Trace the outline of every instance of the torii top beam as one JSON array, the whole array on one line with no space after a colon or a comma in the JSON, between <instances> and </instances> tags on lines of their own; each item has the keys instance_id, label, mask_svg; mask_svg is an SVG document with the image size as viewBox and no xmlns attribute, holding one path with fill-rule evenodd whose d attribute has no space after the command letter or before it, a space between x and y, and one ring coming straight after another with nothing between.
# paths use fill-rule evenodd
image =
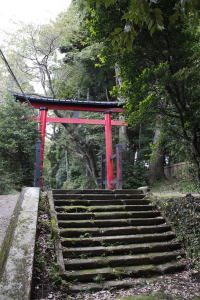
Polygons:
<instances>
[{"instance_id":1,"label":"torii top beam","mask_svg":"<svg viewBox=\"0 0 200 300\"><path fill-rule=\"evenodd\" d=\"M27 103L35 108L38 108L45 107L49 109L62 110L73 110L82 111L103 112L108 112L106 111L119 113L124 111L123 104L124 106L124 102L114 101L91 101L75 100L59 99L55 99L44 97L32 96L28 96L21 94L16 93L12 93L12 94L16 99L17 100L23 103L29 102Z\"/></svg>"}]
</instances>

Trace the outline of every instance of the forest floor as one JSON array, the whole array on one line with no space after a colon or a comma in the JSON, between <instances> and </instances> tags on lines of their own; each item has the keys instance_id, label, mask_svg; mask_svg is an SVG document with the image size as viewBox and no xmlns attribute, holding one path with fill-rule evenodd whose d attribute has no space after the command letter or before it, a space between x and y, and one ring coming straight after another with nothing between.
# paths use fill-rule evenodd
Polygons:
<instances>
[{"instance_id":1,"label":"forest floor","mask_svg":"<svg viewBox=\"0 0 200 300\"><path fill-rule=\"evenodd\" d=\"M200 270L195 268L192 260L187 258L187 269L183 272L175 274L162 276L149 279L130 279L133 288L117 290L103 290L98 292L90 293L85 292L72 295L68 294L66 287L62 285L57 266L55 252L53 246L53 241L51 235L51 226L47 206L43 204L43 208L40 209L38 222L37 237L36 250L34 268L31 300L46 300L50 299L55 300L70 300L74 299L81 300L115 300L113 299L135 300L200 300ZM139 294L141 296L132 297ZM151 295L151 297L147 297L147 295Z\"/></svg>"},{"instance_id":2,"label":"forest floor","mask_svg":"<svg viewBox=\"0 0 200 300\"><path fill-rule=\"evenodd\" d=\"M160 277L147 280L143 279L132 280L133 284L132 288L120 290L112 291L102 291L91 294L87 293L74 295L63 298L59 298L70 300L74 299L101 300L106 300L123 299L135 295L157 295L154 299L165 300L171 300L176 297L180 297L177 299L193 299L199 297L200 300L200 273L198 273L193 276L191 270L189 271L185 271L181 273L165 276Z\"/></svg>"}]
</instances>

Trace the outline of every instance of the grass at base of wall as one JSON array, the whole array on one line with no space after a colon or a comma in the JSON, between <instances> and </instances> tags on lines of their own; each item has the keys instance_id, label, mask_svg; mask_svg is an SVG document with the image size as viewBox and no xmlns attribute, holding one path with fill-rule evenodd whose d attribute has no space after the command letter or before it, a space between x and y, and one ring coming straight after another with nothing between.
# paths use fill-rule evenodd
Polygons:
<instances>
[{"instance_id":1,"label":"grass at base of wall","mask_svg":"<svg viewBox=\"0 0 200 300\"><path fill-rule=\"evenodd\" d=\"M180 181L174 180L173 181L163 180L164 181L159 181L155 183L150 186L151 192L174 192L191 193L200 193L200 183L194 180L184 180Z\"/></svg>"}]
</instances>

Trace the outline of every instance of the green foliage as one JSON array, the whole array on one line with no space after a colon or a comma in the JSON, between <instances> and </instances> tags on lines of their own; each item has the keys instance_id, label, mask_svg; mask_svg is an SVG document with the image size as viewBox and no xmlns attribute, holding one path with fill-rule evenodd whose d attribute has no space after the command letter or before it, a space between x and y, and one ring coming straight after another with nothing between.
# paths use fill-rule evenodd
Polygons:
<instances>
[{"instance_id":1,"label":"green foliage","mask_svg":"<svg viewBox=\"0 0 200 300\"><path fill-rule=\"evenodd\" d=\"M39 209L41 213L47 213L48 211L48 201L47 194L43 192L43 193L40 194Z\"/></svg>"},{"instance_id":2,"label":"green foliage","mask_svg":"<svg viewBox=\"0 0 200 300\"><path fill-rule=\"evenodd\" d=\"M157 32L167 29L168 24L176 26L178 24L187 16L191 14L193 15L193 23L198 21L198 16L200 11L200 7L197 0L189 1L172 1L165 4L165 1L155 1L135 0L125 0L121 1L113 0L100 0L96 1L90 0L85 1L81 0L76 0L80 8L81 9L85 8L84 13L88 27L92 36L96 38L100 38L104 37L105 40L110 42L114 48L121 51L124 47L130 51L132 48L133 42L137 37L141 29L147 30L152 35Z\"/></svg>"},{"instance_id":3,"label":"green foliage","mask_svg":"<svg viewBox=\"0 0 200 300\"><path fill-rule=\"evenodd\" d=\"M46 158L46 167L45 184L54 188L64 188L69 189L88 188L95 187L94 179L92 176L89 168L86 159L82 159L87 155L90 155L95 164L97 173L99 169L98 162L98 155L100 146L104 142L100 139L104 133L100 127L94 126L90 127L86 125L80 126L75 125L73 128L73 132L72 136L70 135L66 135L66 132L61 127L57 128L54 136L52 136L52 140L48 146ZM80 140L80 145L76 143L73 139L73 134L78 138L78 143ZM85 144L81 143L82 138Z\"/></svg>"},{"instance_id":4,"label":"green foliage","mask_svg":"<svg viewBox=\"0 0 200 300\"><path fill-rule=\"evenodd\" d=\"M89 34L81 24L82 20L76 6L72 5L68 12L61 14L54 25L62 31L62 36L59 37L60 43L60 50L65 56L62 64L53 80L53 84L56 97L68 99L97 100L99 101L111 99L109 92L115 81L114 74L114 68L105 66L97 67L100 62L99 53L102 48L102 43L97 42L90 44L87 39ZM52 187L59 188L87 188L97 186L97 181L99 170L98 156L101 148L103 147L104 135L103 129L98 126L76 125L66 124L66 126L54 126L54 130L47 150L45 184ZM81 112L79 117L86 118L103 118L102 114L85 113ZM62 112L63 117L71 117L71 113Z\"/></svg>"},{"instance_id":5,"label":"green foliage","mask_svg":"<svg viewBox=\"0 0 200 300\"><path fill-rule=\"evenodd\" d=\"M32 186L33 182L34 169L35 151L35 143L37 136L37 127L35 123L30 120L32 113L28 108L15 102L11 97L6 97L4 102L0 104L0 169L1 173L0 186L0 192L3 193L8 192L11 188L17 189L21 189L22 186Z\"/></svg>"},{"instance_id":6,"label":"green foliage","mask_svg":"<svg viewBox=\"0 0 200 300\"><path fill-rule=\"evenodd\" d=\"M65 189L84 189L91 188L91 187L95 188L94 184L91 180L89 176L89 174L83 175L77 175L81 173L78 172L76 175L74 174L73 180L66 180L63 184L62 188ZM80 166L80 162L79 161L79 166ZM80 171L80 167L79 168Z\"/></svg>"},{"instance_id":7,"label":"green foliage","mask_svg":"<svg viewBox=\"0 0 200 300\"><path fill-rule=\"evenodd\" d=\"M102 274L99 274L97 275L93 278L94 282L98 283L102 283L105 279Z\"/></svg>"},{"instance_id":8,"label":"green foliage","mask_svg":"<svg viewBox=\"0 0 200 300\"><path fill-rule=\"evenodd\" d=\"M85 10L82 14L87 29L90 33L90 42L104 42L104 48L101 52L101 62L106 65L117 63L120 68L121 85L113 88L112 96L126 101L126 117L129 124L133 126L144 123L154 126L157 115L161 116L163 124L162 129L165 135L166 148L163 142L163 148L167 155L172 157L172 161L189 160L194 160L198 171L198 177L200 181L199 133L200 129L199 125L200 113L198 98L199 92L199 43L200 37L198 28L199 22L197 17L200 8L198 1L140 1L136 0L110 1L103 0L95 1L90 0L84 1L78 0L78 4L84 6ZM181 140L181 145L178 150L179 141Z\"/></svg>"},{"instance_id":9,"label":"green foliage","mask_svg":"<svg viewBox=\"0 0 200 300\"><path fill-rule=\"evenodd\" d=\"M99 57L103 44L97 41L94 43L89 43L88 38L88 32L82 24L82 19L76 5L72 4L67 12L60 15L55 24L55 27L62 28L62 35L60 38L60 52L66 55L63 60L64 64L58 75L61 73L63 75L55 78L54 83L56 93L58 97L67 98L74 98L85 99L87 98L95 100L105 100L107 96L106 94L111 88L114 83L113 69L103 66L100 68L96 67L100 62Z\"/></svg>"},{"instance_id":10,"label":"green foliage","mask_svg":"<svg viewBox=\"0 0 200 300\"><path fill-rule=\"evenodd\" d=\"M148 175L147 171L148 171L144 164L144 162L134 162L128 159L125 163L124 166L124 170L123 174L124 180L123 188L128 189L141 187L139 186L146 186L148 182Z\"/></svg>"},{"instance_id":11,"label":"green foliage","mask_svg":"<svg viewBox=\"0 0 200 300\"><path fill-rule=\"evenodd\" d=\"M175 185L175 187L176 187L178 191L183 192L190 192L195 193L193 192L200 193L200 186L198 182L196 180L190 181L189 181L184 180L180 182Z\"/></svg>"}]
</instances>

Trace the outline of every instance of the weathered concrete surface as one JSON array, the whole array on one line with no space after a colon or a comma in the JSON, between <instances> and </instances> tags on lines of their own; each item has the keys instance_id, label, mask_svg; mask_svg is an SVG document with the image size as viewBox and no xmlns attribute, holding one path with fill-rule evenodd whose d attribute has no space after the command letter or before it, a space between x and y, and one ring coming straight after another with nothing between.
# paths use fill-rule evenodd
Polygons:
<instances>
[{"instance_id":1,"label":"weathered concrete surface","mask_svg":"<svg viewBox=\"0 0 200 300\"><path fill-rule=\"evenodd\" d=\"M39 188L26 188L21 192L20 198L21 206L17 222L10 249L6 263L0 286L0 300L26 300L30 299L31 283L32 277L32 273L34 254L37 219L38 212L39 192Z\"/></svg>"},{"instance_id":2,"label":"weathered concrete surface","mask_svg":"<svg viewBox=\"0 0 200 300\"><path fill-rule=\"evenodd\" d=\"M19 200L19 194L15 194L17 195L0 195L0 278L3 269L4 263L6 259L8 250L10 245L10 243L16 222L17 216L17 208L19 203L18 198Z\"/></svg>"}]
</instances>

